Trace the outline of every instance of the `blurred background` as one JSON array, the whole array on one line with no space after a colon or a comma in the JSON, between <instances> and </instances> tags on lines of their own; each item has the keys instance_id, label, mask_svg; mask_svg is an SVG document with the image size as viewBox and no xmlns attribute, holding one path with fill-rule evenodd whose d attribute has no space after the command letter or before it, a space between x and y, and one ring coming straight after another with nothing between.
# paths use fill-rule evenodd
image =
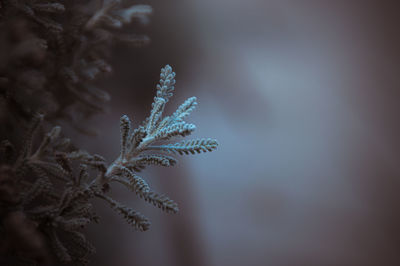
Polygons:
<instances>
[{"instance_id":1,"label":"blurred background","mask_svg":"<svg viewBox=\"0 0 400 266\"><path fill-rule=\"evenodd\" d=\"M218 139L221 145L214 153L180 157L179 164L172 169L153 168L141 174L156 191L165 193L178 202L181 212L177 215L169 215L138 200L124 188L112 187L115 198L137 208L152 221L152 229L144 233L136 232L108 208L101 212L102 224L90 226L90 236L98 250L91 265L201 266L360 265L400 265L400 150L399 103L400 67L399 6L396 1L220 0L179 0L150 1L154 11L150 24L140 29L151 37L151 44L143 48L115 47L113 59L114 74L102 82L113 97L107 114L99 116L91 122L101 133L94 139L80 135L72 136L82 147L112 159L119 153L119 116L128 114L137 126L149 113L161 66L169 63L177 73L177 86L166 112L171 112L188 97L197 95L199 106L188 120L198 126L194 137L210 137Z\"/></svg>"}]
</instances>

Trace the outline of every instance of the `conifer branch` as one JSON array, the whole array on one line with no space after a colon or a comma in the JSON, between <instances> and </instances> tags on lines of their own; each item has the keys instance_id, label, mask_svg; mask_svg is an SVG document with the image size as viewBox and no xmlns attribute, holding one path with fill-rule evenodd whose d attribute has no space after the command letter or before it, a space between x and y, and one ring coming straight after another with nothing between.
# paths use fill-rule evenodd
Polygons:
<instances>
[{"instance_id":1,"label":"conifer branch","mask_svg":"<svg viewBox=\"0 0 400 266\"><path fill-rule=\"evenodd\" d=\"M197 102L195 97L191 97L178 107L172 115L163 117L163 112L166 104L171 98L175 83L175 74L168 65L161 69L160 80L149 117L137 129L133 130L129 116L123 115L120 119L120 154L110 165L102 156L77 149L71 144L70 140L62 137L60 126L54 126L37 144L33 141L45 115L39 114L34 116L24 138L24 145L20 150L17 158L10 168L17 175L16 182L22 182L24 188L23 192L18 194L22 200L16 201L19 208L47 234L50 245L54 253L61 262L71 262L86 263L86 256L94 252L94 247L88 242L80 231L92 222L98 222L99 218L92 207L91 200L96 197L104 200L131 225L136 229L142 231L148 230L150 226L149 220L139 212L115 200L107 194L110 189L112 183L120 183L135 193L138 197L168 213L178 213L178 204L165 195L154 192L143 178L137 175L139 171L150 165L156 165L170 167L176 164L178 160L164 153L192 154L216 150L218 143L215 139L198 139L169 144L157 145L157 142L169 140L174 137L185 137L193 132L196 128L194 124L187 123L184 119L195 109ZM12 144L3 140L0 147L4 154L4 159L11 160L13 151ZM82 79L81 75L77 75L77 80ZM157 151L152 154L147 151ZM27 177L28 172L31 176Z\"/></svg>"}]
</instances>

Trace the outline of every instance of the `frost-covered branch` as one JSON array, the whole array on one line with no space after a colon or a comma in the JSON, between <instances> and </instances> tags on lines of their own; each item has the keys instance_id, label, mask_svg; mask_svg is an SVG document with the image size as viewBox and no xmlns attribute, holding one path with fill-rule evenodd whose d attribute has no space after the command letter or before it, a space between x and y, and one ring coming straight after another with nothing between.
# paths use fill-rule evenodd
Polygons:
<instances>
[{"instance_id":1,"label":"frost-covered branch","mask_svg":"<svg viewBox=\"0 0 400 266\"><path fill-rule=\"evenodd\" d=\"M34 143L34 138L43 121L44 115L40 114L35 115L26 131L24 143L12 167L17 176L14 180L23 183L23 189L18 194L16 202L18 208L25 211L29 218L36 222L46 235L56 257L62 262L69 262L76 261L84 263L87 255L95 251L94 247L88 242L80 231L90 223L99 221L91 203L92 198L99 198L103 200L137 230L144 231L149 229L151 223L145 216L133 209L115 200L107 194L112 184L119 183L131 190L138 197L168 213L177 213L179 209L177 203L164 194L159 194L151 189L146 180L137 174L147 166L152 165L167 167L175 166L177 159L167 154L192 154L210 151L217 149L218 143L215 139L204 139L184 140L178 143L165 144L165 141L175 137L185 137L193 132L196 126L183 120L195 109L197 103L195 97L188 98L171 116L163 116L165 105L173 95L175 80L175 74L168 65L161 69L160 80L149 117L136 129L132 130L132 124L128 116L123 115L120 120L120 155L110 164L102 156L77 149L71 145L70 141L62 136L61 127L55 126L45 135L36 147ZM9 141L1 141L0 150L4 152L4 157L8 160L14 157L13 152L15 150ZM33 178L24 179L29 172L34 174Z\"/></svg>"}]
</instances>

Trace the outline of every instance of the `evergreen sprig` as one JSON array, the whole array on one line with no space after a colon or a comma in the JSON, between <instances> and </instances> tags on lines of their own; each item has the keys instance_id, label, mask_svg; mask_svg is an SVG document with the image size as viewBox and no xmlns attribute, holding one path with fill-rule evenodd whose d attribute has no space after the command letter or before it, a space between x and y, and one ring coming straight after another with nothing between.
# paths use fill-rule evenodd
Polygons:
<instances>
[{"instance_id":1,"label":"evergreen sprig","mask_svg":"<svg viewBox=\"0 0 400 266\"><path fill-rule=\"evenodd\" d=\"M178 161L166 153L189 154L212 151L218 147L218 141L211 139L197 139L171 144L156 145L158 142L168 140L173 137L184 137L193 132L195 126L182 120L192 112L197 104L195 97L188 98L171 116L162 117L165 106L172 96L175 83L175 74L169 64L161 69L160 80L149 117L136 129L132 130L132 124L128 116L123 115L120 120L120 155L109 165L104 157L75 148L68 139L62 136L61 127L55 125L36 146L34 140L43 123L44 115L39 113L35 115L26 131L22 146L17 156L12 155L15 150L9 141L2 141L0 146L4 154L4 161L16 157L7 171L15 174L14 182L19 182L23 189L19 192L13 208L23 211L30 220L38 225L38 231L45 236L58 260L65 263L74 262L82 264L87 263L87 256L95 251L94 247L87 241L81 230L91 223L100 221L91 203L91 199L98 198L104 200L115 211L119 214L135 229L146 232L150 226L150 221L139 212L117 201L107 194L112 183L120 183L135 193L138 197L168 213L178 213L178 204L165 195L154 192L142 177L136 174L148 165L168 167L174 166Z\"/></svg>"}]
</instances>

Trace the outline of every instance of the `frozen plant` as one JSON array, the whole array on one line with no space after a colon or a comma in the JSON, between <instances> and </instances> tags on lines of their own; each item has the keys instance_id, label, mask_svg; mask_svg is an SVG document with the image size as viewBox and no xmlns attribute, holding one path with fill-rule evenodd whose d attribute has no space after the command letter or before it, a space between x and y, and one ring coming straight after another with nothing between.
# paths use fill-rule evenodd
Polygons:
<instances>
[{"instance_id":1,"label":"frozen plant","mask_svg":"<svg viewBox=\"0 0 400 266\"><path fill-rule=\"evenodd\" d=\"M52 253L62 262L75 262L86 264L88 255L94 252L95 248L87 241L82 229L92 222L98 222L99 218L92 206L91 201L94 197L102 199L136 229L144 231L150 227L150 221L139 212L112 198L107 193L112 183L119 182L134 192L137 196L167 212L175 213L179 210L177 204L166 196L153 192L143 178L137 174L148 165L173 166L178 161L170 155L192 154L216 150L218 143L215 139L202 139L186 140L172 144L157 144L178 136L186 137L195 130L195 125L183 121L195 108L197 104L195 96L188 99L171 115L163 117L164 107L173 94L175 82L175 74L169 64L161 70L160 79L150 114L146 120L135 130L131 130L131 121L125 114L120 118L121 148L119 156L110 165L103 157L74 148L68 139L61 137L61 129L58 125L45 135L38 147L34 148L33 137L43 119L43 114L36 114L27 131L22 148L13 161L14 148L9 141L3 141L1 146L3 158L10 166L2 169L5 174L0 176L12 176L12 181L3 179L3 186L9 182L10 190L9 208L13 219L20 219L22 224L35 225L38 243L50 243ZM46 260L40 254L32 258L34 262ZM36 178L26 178L29 172L34 172Z\"/></svg>"}]
</instances>

